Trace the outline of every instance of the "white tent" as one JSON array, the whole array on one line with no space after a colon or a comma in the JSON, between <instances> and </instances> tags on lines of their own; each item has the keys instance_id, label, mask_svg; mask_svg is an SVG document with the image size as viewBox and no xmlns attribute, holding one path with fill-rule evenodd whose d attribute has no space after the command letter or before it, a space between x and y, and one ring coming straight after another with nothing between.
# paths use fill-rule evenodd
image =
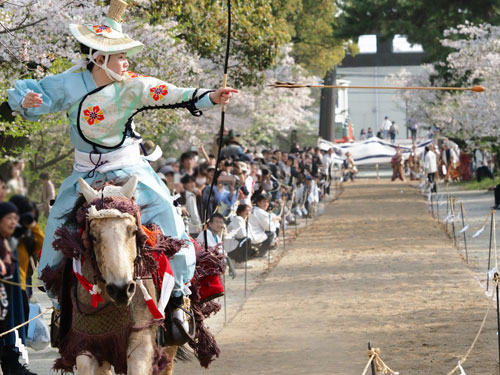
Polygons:
<instances>
[{"instance_id":1,"label":"white tent","mask_svg":"<svg viewBox=\"0 0 500 375\"><path fill-rule=\"evenodd\" d=\"M326 151L332 148L335 150L335 154L334 161L339 164L342 164L345 159L345 154L349 151L356 165L381 164L386 163L390 163L393 156L396 154L397 144L393 144L380 139L375 136L364 141L340 144L336 144L319 138L318 145L319 148ZM424 152L425 147L431 144L434 140L430 139L418 144L417 145L417 154L419 155ZM411 146L406 146L400 145L401 151L405 160L408 159L411 152Z\"/></svg>"}]
</instances>

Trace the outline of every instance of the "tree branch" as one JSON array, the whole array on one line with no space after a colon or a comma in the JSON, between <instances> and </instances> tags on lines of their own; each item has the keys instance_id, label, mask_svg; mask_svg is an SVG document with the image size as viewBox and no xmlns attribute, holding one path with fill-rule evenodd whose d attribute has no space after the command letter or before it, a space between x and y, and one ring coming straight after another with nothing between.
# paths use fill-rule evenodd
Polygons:
<instances>
[{"instance_id":1,"label":"tree branch","mask_svg":"<svg viewBox=\"0 0 500 375\"><path fill-rule=\"evenodd\" d=\"M22 25L22 24L12 29L4 30L0 31L0 34L4 34L10 32L12 32L30 27L47 20L48 17L45 17L38 20L28 24Z\"/></svg>"},{"instance_id":2,"label":"tree branch","mask_svg":"<svg viewBox=\"0 0 500 375\"><path fill-rule=\"evenodd\" d=\"M40 170L47 168L55 164L64 159L73 153L75 151L72 149L67 152L62 154L47 162L41 165L37 166L37 169Z\"/></svg>"}]
</instances>

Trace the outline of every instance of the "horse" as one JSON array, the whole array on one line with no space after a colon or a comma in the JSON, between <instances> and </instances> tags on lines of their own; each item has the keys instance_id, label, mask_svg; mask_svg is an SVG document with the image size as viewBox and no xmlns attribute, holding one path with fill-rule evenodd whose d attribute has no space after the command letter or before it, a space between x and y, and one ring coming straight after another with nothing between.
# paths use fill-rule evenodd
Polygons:
<instances>
[{"instance_id":1,"label":"horse","mask_svg":"<svg viewBox=\"0 0 500 375\"><path fill-rule=\"evenodd\" d=\"M160 228L152 223L144 227L141 223L140 207L135 204L134 192L137 185L137 176L132 176L123 186L107 185L99 190L94 189L81 178L79 183L82 194L69 215L66 225L58 228L53 245L55 250L62 252L64 259L57 270L44 269L40 278L51 295L57 295L61 306L61 314L53 314L53 346L59 348L60 358L55 361L54 369L72 373L76 366L79 375L110 375L112 366L116 374L141 375L170 375L173 371L173 359L176 355L177 346L187 341L202 366L207 367L220 353L214 337L203 323L204 319L220 310L220 305L212 300L224 293L220 279L225 267L222 253L216 248L203 250L196 241L192 241L196 250L197 266L190 286L192 293L181 308L167 307L173 284L173 275L167 283L165 267L171 272L168 260L185 245L185 241L163 235ZM176 318L177 314L186 317L191 309L189 331L181 332L179 325L187 323L184 318Z\"/></svg>"},{"instance_id":2,"label":"horse","mask_svg":"<svg viewBox=\"0 0 500 375\"><path fill-rule=\"evenodd\" d=\"M54 369L72 372L75 365L79 375L110 375L112 366L117 374L140 375L158 373L164 369L168 362L165 354L156 345L156 330L163 320L161 316L155 316L147 301L157 302L157 287L149 270L155 269L155 260L150 256L148 265L141 264L141 249L148 238L140 221L140 208L136 205L133 196L137 183L137 177L133 176L122 186L106 186L97 192L82 179L78 181L86 203L76 211L81 233L81 248L75 246L67 228L60 228L57 233L60 242L54 241L55 248L64 251L64 238L71 243L64 256L71 262L74 275L70 301L71 323L58 345L61 358L55 361ZM159 230L155 234L162 236ZM176 251L171 251L170 256Z\"/></svg>"}]
</instances>

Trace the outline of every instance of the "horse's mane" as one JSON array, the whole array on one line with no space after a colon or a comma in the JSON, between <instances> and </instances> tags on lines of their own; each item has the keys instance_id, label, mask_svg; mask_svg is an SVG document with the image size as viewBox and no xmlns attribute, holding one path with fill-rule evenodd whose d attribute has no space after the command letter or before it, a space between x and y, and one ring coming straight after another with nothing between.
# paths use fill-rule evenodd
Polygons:
<instances>
[{"instance_id":1,"label":"horse's mane","mask_svg":"<svg viewBox=\"0 0 500 375\"><path fill-rule=\"evenodd\" d=\"M113 208L123 212L131 214L133 217L139 211L146 209L148 205L139 206L130 201L112 197L102 199L98 198L87 204L85 197L81 194L80 194L71 210L68 211L59 217L59 219L64 220L64 225L73 229L74 230L80 227L85 221L87 209L92 205L94 205L100 209L108 209ZM110 182L94 189L100 191L106 186L111 185L118 186L122 186L126 183L128 179L122 179Z\"/></svg>"}]
</instances>

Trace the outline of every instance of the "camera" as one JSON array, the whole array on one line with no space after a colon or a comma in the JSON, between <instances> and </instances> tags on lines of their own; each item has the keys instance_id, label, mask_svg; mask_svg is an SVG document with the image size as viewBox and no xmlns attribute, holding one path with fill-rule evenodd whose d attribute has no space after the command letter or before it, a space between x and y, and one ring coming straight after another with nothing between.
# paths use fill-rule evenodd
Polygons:
<instances>
[{"instance_id":1,"label":"camera","mask_svg":"<svg viewBox=\"0 0 500 375\"><path fill-rule=\"evenodd\" d=\"M219 176L217 181L218 181L219 184L228 185L234 185L236 181L235 176L222 175L220 176Z\"/></svg>"}]
</instances>

